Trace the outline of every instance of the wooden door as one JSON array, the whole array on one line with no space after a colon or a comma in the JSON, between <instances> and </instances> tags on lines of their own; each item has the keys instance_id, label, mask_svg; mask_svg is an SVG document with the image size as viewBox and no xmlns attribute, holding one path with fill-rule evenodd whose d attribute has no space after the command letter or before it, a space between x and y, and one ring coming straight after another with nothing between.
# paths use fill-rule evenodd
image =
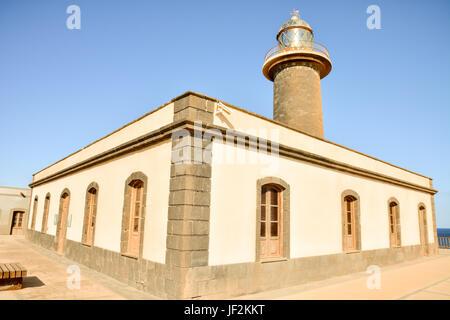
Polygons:
<instances>
[{"instance_id":1,"label":"wooden door","mask_svg":"<svg viewBox=\"0 0 450 320\"><path fill-rule=\"evenodd\" d=\"M10 235L19 235L23 233L23 224L24 212L20 211L14 211L13 213L11 229Z\"/></svg>"},{"instance_id":2,"label":"wooden door","mask_svg":"<svg viewBox=\"0 0 450 320\"><path fill-rule=\"evenodd\" d=\"M419 224L420 238L420 242L422 250L422 254L425 256L427 253L427 247L428 243L427 230L426 211L424 207L420 207L422 208L419 208Z\"/></svg>"},{"instance_id":3,"label":"wooden door","mask_svg":"<svg viewBox=\"0 0 450 320\"><path fill-rule=\"evenodd\" d=\"M61 198L60 205L61 206L60 213L61 214L60 221L57 232L58 233L57 244L56 250L58 254L63 254L64 250L64 244L66 236L67 226L67 222L69 205L70 197L68 194L64 194Z\"/></svg>"},{"instance_id":4,"label":"wooden door","mask_svg":"<svg viewBox=\"0 0 450 320\"><path fill-rule=\"evenodd\" d=\"M261 199L261 213L260 236L260 258L263 260L282 256L282 214L281 191L274 187L270 186L265 186L262 188Z\"/></svg>"},{"instance_id":5,"label":"wooden door","mask_svg":"<svg viewBox=\"0 0 450 320\"><path fill-rule=\"evenodd\" d=\"M135 256L139 256L140 237L141 227L142 212L143 194L143 181L138 181L131 185L131 195L130 218L130 223L129 230L130 230L128 246L128 253Z\"/></svg>"},{"instance_id":6,"label":"wooden door","mask_svg":"<svg viewBox=\"0 0 450 320\"><path fill-rule=\"evenodd\" d=\"M346 250L351 251L356 249L355 223L355 216L354 212L355 206L355 199L352 197L346 197L344 200L345 210L344 233L344 242Z\"/></svg>"}]
</instances>

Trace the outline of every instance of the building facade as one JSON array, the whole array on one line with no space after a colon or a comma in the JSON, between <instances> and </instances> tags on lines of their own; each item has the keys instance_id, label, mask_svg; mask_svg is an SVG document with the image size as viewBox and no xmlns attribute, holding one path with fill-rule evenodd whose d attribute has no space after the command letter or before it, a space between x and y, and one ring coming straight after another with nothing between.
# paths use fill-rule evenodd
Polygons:
<instances>
[{"instance_id":1,"label":"building facade","mask_svg":"<svg viewBox=\"0 0 450 320\"><path fill-rule=\"evenodd\" d=\"M0 185L0 235L10 235L23 234L26 218L28 211L30 195L30 190L24 188L2 187Z\"/></svg>"},{"instance_id":2,"label":"building facade","mask_svg":"<svg viewBox=\"0 0 450 320\"><path fill-rule=\"evenodd\" d=\"M33 175L27 237L40 245L147 292L169 299L223 298L283 287L364 270L371 265L384 266L437 253L437 240L432 179L325 140L323 136L320 81L332 69L328 53L312 41L312 30L297 14L277 34L278 45L266 57L263 72L274 84L274 121L211 97L188 91L140 118ZM289 86L300 87L300 92L313 92L308 98L302 94L291 100L288 96L299 94Z\"/></svg>"}]
</instances>

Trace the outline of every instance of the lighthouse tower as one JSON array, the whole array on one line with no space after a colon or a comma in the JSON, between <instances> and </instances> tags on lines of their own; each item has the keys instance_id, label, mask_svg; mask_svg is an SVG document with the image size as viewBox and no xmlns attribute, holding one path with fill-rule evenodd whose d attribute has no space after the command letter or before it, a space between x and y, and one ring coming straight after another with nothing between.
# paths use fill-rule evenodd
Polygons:
<instances>
[{"instance_id":1,"label":"lighthouse tower","mask_svg":"<svg viewBox=\"0 0 450 320\"><path fill-rule=\"evenodd\" d=\"M323 124L320 80L329 74L332 66L327 49L323 46L313 41L313 32L309 24L299 17L298 11L294 11L291 19L282 25L276 37L277 45L266 54L263 70L264 77L274 82L274 102L273 119L316 137L323 138Z\"/></svg>"}]
</instances>

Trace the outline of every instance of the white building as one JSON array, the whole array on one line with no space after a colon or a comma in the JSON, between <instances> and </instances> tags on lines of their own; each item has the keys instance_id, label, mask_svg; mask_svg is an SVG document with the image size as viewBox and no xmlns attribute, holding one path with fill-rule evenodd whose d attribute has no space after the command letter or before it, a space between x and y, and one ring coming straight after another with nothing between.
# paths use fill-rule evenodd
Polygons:
<instances>
[{"instance_id":1,"label":"white building","mask_svg":"<svg viewBox=\"0 0 450 320\"><path fill-rule=\"evenodd\" d=\"M401 168L323 139L320 81L331 69L331 61L325 48L312 42L312 32L308 24L295 15L279 30L277 46L267 54L263 70L266 77L274 81L274 121L216 99L193 92L187 92L140 118L33 175L28 238L71 259L139 288L164 298L221 298L287 286L363 270L373 264L381 266L438 253L432 179Z\"/></svg>"},{"instance_id":2,"label":"white building","mask_svg":"<svg viewBox=\"0 0 450 320\"><path fill-rule=\"evenodd\" d=\"M22 234L28 210L30 197L30 189L0 186L0 235L11 235Z\"/></svg>"}]
</instances>

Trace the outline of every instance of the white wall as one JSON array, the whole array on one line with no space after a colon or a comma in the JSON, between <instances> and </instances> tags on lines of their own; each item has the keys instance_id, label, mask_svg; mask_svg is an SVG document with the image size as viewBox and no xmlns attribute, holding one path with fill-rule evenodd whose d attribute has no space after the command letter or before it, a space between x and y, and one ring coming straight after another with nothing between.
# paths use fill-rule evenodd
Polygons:
<instances>
[{"instance_id":1,"label":"white wall","mask_svg":"<svg viewBox=\"0 0 450 320\"><path fill-rule=\"evenodd\" d=\"M125 180L134 172L141 171L148 176L147 200L143 253L143 257L152 261L164 263L165 259L170 173L171 140L146 149L79 172L33 188L32 200L37 194L39 198L35 229L41 231L43 211L45 195L50 192L51 198L47 233L55 235L54 215L58 213L59 207L59 198L64 188L69 188L71 196L68 215L72 217L72 224L67 230L67 238L81 243L86 189L91 182L97 182L99 187L96 224L94 245L109 250L120 252L120 242ZM31 218L29 218L29 228L31 225Z\"/></svg>"},{"instance_id":2,"label":"white wall","mask_svg":"<svg viewBox=\"0 0 450 320\"><path fill-rule=\"evenodd\" d=\"M402 242L403 246L420 244L417 205L423 201L427 209L428 232L429 242L434 242L430 195L404 188L351 175L309 164L284 158L276 158L279 162L278 168L271 170L264 163L275 160L268 155L263 155L259 164L227 164L222 155L226 152L233 152L236 148L221 143L213 142L213 156L211 201L209 263L213 265L255 261L256 203L256 183L258 179L268 176L276 176L290 184L290 254L292 258L337 253L342 252L341 205L341 193L347 189L352 189L360 195L362 251L389 247L387 200L391 197L396 197L400 203ZM239 150L248 159L251 154L255 157L255 151Z\"/></svg>"}]
</instances>

